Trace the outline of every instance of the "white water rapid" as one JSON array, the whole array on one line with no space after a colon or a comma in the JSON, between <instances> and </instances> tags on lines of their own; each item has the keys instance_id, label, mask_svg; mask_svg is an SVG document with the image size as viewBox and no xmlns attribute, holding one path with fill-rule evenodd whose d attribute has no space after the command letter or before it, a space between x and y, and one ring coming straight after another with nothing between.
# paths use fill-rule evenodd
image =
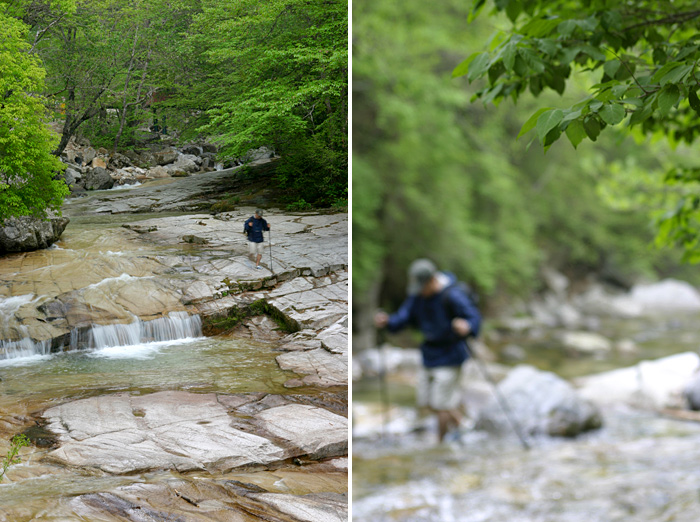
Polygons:
<instances>
[{"instance_id":1,"label":"white water rapid","mask_svg":"<svg viewBox=\"0 0 700 522\"><path fill-rule=\"evenodd\" d=\"M135 317L133 322L126 324L94 325L82 329L76 328L71 331L70 342L67 346L62 347L62 351L87 350L101 350L118 347L142 346L146 344L171 342L199 338L202 334L202 325L200 317L183 312L171 312L166 316L148 321L143 321ZM47 355L51 352L51 341L35 341L29 337L26 326L13 326L17 340L0 340L0 360L24 358L36 356ZM32 301L35 296L27 295L4 299L0 298L0 327L7 327L10 321L21 306Z\"/></svg>"}]
</instances>

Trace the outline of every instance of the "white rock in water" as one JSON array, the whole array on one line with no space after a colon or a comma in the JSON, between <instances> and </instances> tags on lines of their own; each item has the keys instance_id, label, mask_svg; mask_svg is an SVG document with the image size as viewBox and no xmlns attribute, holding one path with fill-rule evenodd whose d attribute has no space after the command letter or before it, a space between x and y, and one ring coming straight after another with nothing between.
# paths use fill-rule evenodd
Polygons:
<instances>
[{"instance_id":1,"label":"white rock in water","mask_svg":"<svg viewBox=\"0 0 700 522\"><path fill-rule=\"evenodd\" d=\"M611 350L613 346L612 342L608 339L598 334L589 332L577 331L573 331L569 332L565 332L562 336L562 343L568 348L578 351L587 353L602 352L607 352Z\"/></svg>"},{"instance_id":2,"label":"white rock in water","mask_svg":"<svg viewBox=\"0 0 700 522\"><path fill-rule=\"evenodd\" d=\"M700 310L700 292L693 286L686 282L672 279L668 279L657 283L644 285L638 285L633 288L630 294L633 300L637 302L644 307L645 311L691 311Z\"/></svg>"},{"instance_id":3,"label":"white rock in water","mask_svg":"<svg viewBox=\"0 0 700 522\"><path fill-rule=\"evenodd\" d=\"M643 361L634 366L601 373L577 379L581 396L598 404L626 403L633 405L654 408L674 407L679 405L684 386L692 376L700 363L700 357L695 352L687 352L651 361Z\"/></svg>"}]
</instances>

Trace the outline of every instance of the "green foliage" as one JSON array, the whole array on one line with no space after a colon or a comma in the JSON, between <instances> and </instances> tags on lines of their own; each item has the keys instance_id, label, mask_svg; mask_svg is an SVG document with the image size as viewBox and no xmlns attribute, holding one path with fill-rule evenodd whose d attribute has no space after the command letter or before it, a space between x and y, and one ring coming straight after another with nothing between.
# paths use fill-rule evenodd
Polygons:
<instances>
[{"instance_id":1,"label":"green foliage","mask_svg":"<svg viewBox=\"0 0 700 522\"><path fill-rule=\"evenodd\" d=\"M225 2L204 2L202 14L194 18L196 31L190 39L191 55L205 56L206 63L200 65L207 73L205 80L186 96L192 100L206 101L206 121L198 130L218 137L224 157L242 158L249 151L265 145L281 156L277 179L285 189L315 205L328 206L339 197L347 197L347 1L272 0L264 3L247 0L230 0Z\"/></svg>"},{"instance_id":2,"label":"green foliage","mask_svg":"<svg viewBox=\"0 0 700 522\"><path fill-rule=\"evenodd\" d=\"M59 160L50 154L57 140L48 127L48 120L41 95L44 85L45 72L37 58L28 52L29 46L26 41L28 29L24 23L0 12L0 221L10 216L33 215L45 217L46 209L58 210L68 190L64 182L52 179L63 168Z\"/></svg>"},{"instance_id":3,"label":"green foliage","mask_svg":"<svg viewBox=\"0 0 700 522\"><path fill-rule=\"evenodd\" d=\"M572 80L582 73L588 81L588 95L580 101L568 103L562 108L539 109L522 127L521 135L534 129L537 138L546 150L564 134L576 149L585 138L597 142L603 129L622 125L629 133L663 138L673 147L681 143L695 144L700 133L700 100L697 94L700 76L697 66L700 56L700 14L695 3L689 0L673 0L624 2L620 0L587 2L509 0L495 2L494 18L502 19L501 12L510 20L505 30L495 35L488 49L474 53L454 69L453 77L465 76L480 87L473 97L492 104L509 97L517 102L526 90L537 96L549 89L561 94L571 90ZM686 251L686 260L700 260L700 243L693 239L700 221L693 189L660 222L660 241L681 245ZM668 180L690 184L694 178L692 170L683 173L684 166L673 165ZM485 0L479 0L473 5L472 16L476 17L485 4Z\"/></svg>"},{"instance_id":4,"label":"green foliage","mask_svg":"<svg viewBox=\"0 0 700 522\"><path fill-rule=\"evenodd\" d=\"M594 146L586 140L575 151L565 143L553 142L545 156L543 150L515 140L520 128L546 137L567 118L556 106L559 93L542 92L538 100L524 93L516 107L509 103L482 106L467 103L475 89L466 80L450 78L453 65L465 48L481 48L493 29L481 20L472 24L465 36L466 9L459 1L447 2L439 9L416 0L397 5L389 1L354 1L353 82L353 292L359 299L381 282L381 299L395 305L405 296L405 270L413 258L427 256L474 285L486 299L499 295L526 294L538 287L537 271L545 261L572 276L584 276L592 271L608 273L619 281L653 273L654 268L670 266L662 254L649 248L653 238L648 214L637 206L613 207L610 202L613 187L605 185L613 168L626 173L629 157L636 160L635 169L658 174L671 156L667 149L660 158L659 149L610 132ZM613 198L633 198L639 187L619 186ZM483 67L473 56L468 67ZM613 110L604 117L615 119Z\"/></svg>"},{"instance_id":5,"label":"green foliage","mask_svg":"<svg viewBox=\"0 0 700 522\"><path fill-rule=\"evenodd\" d=\"M0 471L0 482L3 478L10 466L21 462L21 459L19 455L19 450L23 447L29 446L29 439L23 434L16 435L10 440L11 446L6 455L2 460L2 468Z\"/></svg>"}]
</instances>

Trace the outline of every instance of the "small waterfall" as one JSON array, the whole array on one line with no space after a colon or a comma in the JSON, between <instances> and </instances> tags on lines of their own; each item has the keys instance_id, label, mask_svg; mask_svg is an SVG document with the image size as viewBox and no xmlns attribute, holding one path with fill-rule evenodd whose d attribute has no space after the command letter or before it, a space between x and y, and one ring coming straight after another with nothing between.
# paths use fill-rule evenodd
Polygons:
<instances>
[{"instance_id":1,"label":"small waterfall","mask_svg":"<svg viewBox=\"0 0 700 522\"><path fill-rule=\"evenodd\" d=\"M202 324L199 315L190 315L186 312L171 312L166 316L148 321L142 321L136 317L134 322L127 324L93 325L87 328L76 328L71 331L69 350L101 349L111 347L136 345L154 342L166 342L202 336ZM23 358L35 355L48 355L51 351L51 340L35 342L31 339L25 326L14 326L14 331L19 334L20 340L6 341L0 339L0 360L7 359ZM5 300L0 300L0 324L7 322L21 305L31 300L22 299L14 301L12 311ZM12 314L4 314L7 309Z\"/></svg>"},{"instance_id":2,"label":"small waterfall","mask_svg":"<svg viewBox=\"0 0 700 522\"><path fill-rule=\"evenodd\" d=\"M51 347L51 342L47 340L36 342L29 338L29 334L26 326L19 326L15 329L20 335L20 339L15 341L0 340L0 359L9 359L24 358L36 355L49 355Z\"/></svg>"},{"instance_id":3,"label":"small waterfall","mask_svg":"<svg viewBox=\"0 0 700 522\"><path fill-rule=\"evenodd\" d=\"M172 312L167 316L149 321L142 321L138 319L131 324L94 325L90 328L82 331L74 330L71 334L70 350L83 349L100 349L108 347L137 345L152 342L173 341L186 338L193 338L202 336L202 326L200 317L196 315L191 316L185 312Z\"/></svg>"}]
</instances>

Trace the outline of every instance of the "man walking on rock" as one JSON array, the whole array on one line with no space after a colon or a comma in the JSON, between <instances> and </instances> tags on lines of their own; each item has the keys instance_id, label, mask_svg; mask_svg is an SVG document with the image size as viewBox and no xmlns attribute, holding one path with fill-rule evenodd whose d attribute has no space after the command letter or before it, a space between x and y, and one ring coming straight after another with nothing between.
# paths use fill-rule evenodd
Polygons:
<instances>
[{"instance_id":1,"label":"man walking on rock","mask_svg":"<svg viewBox=\"0 0 700 522\"><path fill-rule=\"evenodd\" d=\"M262 269L260 264L262 257L264 242L264 231L269 231L270 227L266 220L262 218L263 212L261 209L256 209L253 216L246 221L244 227L244 233L246 233L248 237L249 253L249 258L255 263L256 269Z\"/></svg>"},{"instance_id":2,"label":"man walking on rock","mask_svg":"<svg viewBox=\"0 0 700 522\"><path fill-rule=\"evenodd\" d=\"M408 296L395 314L390 315L380 311L375 316L375 325L379 328L386 328L391 332L396 332L410 325L419 328L425 337L421 347L423 366L417 385L417 402L419 407L437 413L440 443L451 428L458 428L462 420L460 382L462 365L469 356L465 338L469 335L477 335L480 327L481 316L476 306L457 282L453 274L438 271L434 263L427 259L419 259L410 264L409 273Z\"/></svg>"}]
</instances>

